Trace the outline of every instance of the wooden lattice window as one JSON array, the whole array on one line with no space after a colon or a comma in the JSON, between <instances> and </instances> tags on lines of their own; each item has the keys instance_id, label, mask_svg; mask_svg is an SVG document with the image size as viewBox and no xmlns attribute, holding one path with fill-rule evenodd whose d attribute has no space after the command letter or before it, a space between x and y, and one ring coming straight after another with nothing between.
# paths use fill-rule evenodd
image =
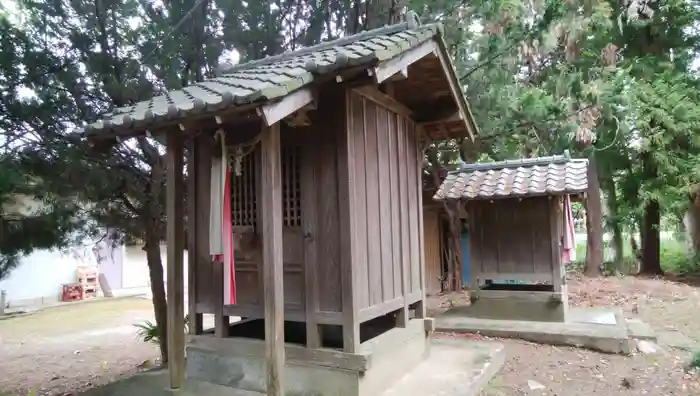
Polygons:
<instances>
[{"instance_id":1,"label":"wooden lattice window","mask_svg":"<svg viewBox=\"0 0 700 396\"><path fill-rule=\"evenodd\" d=\"M240 176L232 172L231 178L232 196L231 205L233 226L256 226L257 219L256 158L260 153L256 151L244 157L241 162ZM301 226L301 207L300 186L301 174L300 157L301 149L298 145L289 147L283 147L281 155L283 222L283 226L296 227Z\"/></svg>"},{"instance_id":2,"label":"wooden lattice window","mask_svg":"<svg viewBox=\"0 0 700 396\"><path fill-rule=\"evenodd\" d=\"M231 174L231 191L232 195L231 200L232 220L233 226L255 226L257 218L256 193L256 156L257 152L253 152L241 159L240 170L240 176L233 172Z\"/></svg>"},{"instance_id":3,"label":"wooden lattice window","mask_svg":"<svg viewBox=\"0 0 700 396\"><path fill-rule=\"evenodd\" d=\"M301 187L300 183L301 175L300 157L301 149L299 146L292 146L282 148L282 162L281 166L282 174L283 212L283 221L285 226L296 227L301 226L301 200L300 193Z\"/></svg>"}]
</instances>

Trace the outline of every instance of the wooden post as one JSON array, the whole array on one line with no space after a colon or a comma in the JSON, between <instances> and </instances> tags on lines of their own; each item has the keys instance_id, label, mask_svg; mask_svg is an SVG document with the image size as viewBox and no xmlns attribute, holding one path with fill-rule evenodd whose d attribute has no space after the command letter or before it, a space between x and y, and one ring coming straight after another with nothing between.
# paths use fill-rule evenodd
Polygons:
<instances>
[{"instance_id":1,"label":"wooden post","mask_svg":"<svg viewBox=\"0 0 700 396\"><path fill-rule=\"evenodd\" d=\"M354 144L352 136L355 132L352 110L352 99L353 91L348 89L345 96L346 112L345 111L346 128L339 128L337 132L339 140L338 159L338 181L340 244L341 287L343 322L343 351L350 353L356 353L360 347L360 330L357 294L354 289L353 270L356 241L357 236L354 235L357 229L355 217L355 202L354 198L355 181Z\"/></svg>"},{"instance_id":2,"label":"wooden post","mask_svg":"<svg viewBox=\"0 0 700 396\"><path fill-rule=\"evenodd\" d=\"M189 333L193 335L202 334L203 330L203 315L196 312L197 276L197 264L198 260L197 253L198 223L202 222L197 217L197 205L209 205L201 201L200 196L197 191L198 173L198 163L201 160L197 143L198 139L192 137L188 142L188 152L187 207L187 233L188 239L187 243L188 259L188 314L190 319L189 328Z\"/></svg>"},{"instance_id":3,"label":"wooden post","mask_svg":"<svg viewBox=\"0 0 700 396\"><path fill-rule=\"evenodd\" d=\"M427 318L427 313L426 290L427 285L426 278L424 244L424 220L422 171L422 167L424 156L424 151L421 144L421 136L424 130L419 126L415 126L415 136L417 160L416 166L417 180L417 192L418 220L419 252L419 280L421 288L421 298L416 308L415 314L417 318ZM461 286L461 279L458 281Z\"/></svg>"},{"instance_id":4,"label":"wooden post","mask_svg":"<svg viewBox=\"0 0 700 396\"><path fill-rule=\"evenodd\" d=\"M261 140L261 223L263 238L263 270L265 330L267 370L267 396L279 396L284 394L283 376L285 359L284 340L284 305L283 284L282 187L281 164L280 127L278 122L270 127L263 126Z\"/></svg>"},{"instance_id":5,"label":"wooden post","mask_svg":"<svg viewBox=\"0 0 700 396\"><path fill-rule=\"evenodd\" d=\"M166 201L167 235L167 322L168 352L170 384L171 389L179 389L184 385L185 367L184 301L183 266L184 243L183 172L183 140L178 130L167 135L167 152L166 156L167 176L167 197Z\"/></svg>"},{"instance_id":6,"label":"wooden post","mask_svg":"<svg viewBox=\"0 0 700 396\"><path fill-rule=\"evenodd\" d=\"M549 217L551 252L551 267L552 283L554 292L560 293L565 282L565 272L562 267L562 248L561 241L563 234L563 213L560 206L562 202L561 197L556 196L549 201L550 206L549 211ZM545 276L550 274L541 274Z\"/></svg>"},{"instance_id":7,"label":"wooden post","mask_svg":"<svg viewBox=\"0 0 700 396\"><path fill-rule=\"evenodd\" d=\"M316 172L315 137L311 130L303 130L307 137L304 141L304 149L301 160L301 206L304 237L304 268L306 336L306 343L308 348L321 348L321 337L316 315L319 310L319 305L317 271L317 245L315 239L318 233L317 210L317 187Z\"/></svg>"},{"instance_id":8,"label":"wooden post","mask_svg":"<svg viewBox=\"0 0 700 396\"><path fill-rule=\"evenodd\" d=\"M214 311L215 337L224 338L229 337L230 321L229 317L224 315L224 268L222 263L218 263L212 266L212 281L213 293L211 293L213 299L212 304ZM208 146L202 144L202 148L207 151L204 155L208 155L209 159L205 164L209 168L208 172L211 172L211 158L214 152L221 150L221 140L215 145L211 137L202 137L202 139L208 139ZM201 248L209 250L209 238L213 237L209 234L209 226L207 223L205 232L209 235L206 239L207 246ZM210 177L207 184L209 191L206 196L211 200L211 178ZM209 211L207 210L206 218L209 222Z\"/></svg>"}]
</instances>

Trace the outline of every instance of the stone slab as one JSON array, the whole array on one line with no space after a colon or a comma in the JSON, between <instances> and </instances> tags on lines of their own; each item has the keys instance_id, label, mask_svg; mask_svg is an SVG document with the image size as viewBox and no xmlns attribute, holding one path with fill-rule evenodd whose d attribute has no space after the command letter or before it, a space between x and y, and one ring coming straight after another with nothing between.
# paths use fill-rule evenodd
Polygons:
<instances>
[{"instance_id":1,"label":"stone slab","mask_svg":"<svg viewBox=\"0 0 700 396\"><path fill-rule=\"evenodd\" d=\"M432 338L431 343L430 357L408 372L397 382L380 396L477 396L479 392L499 371L505 362L506 353L503 345L495 342L482 342L460 339Z\"/></svg>"},{"instance_id":2,"label":"stone slab","mask_svg":"<svg viewBox=\"0 0 700 396\"><path fill-rule=\"evenodd\" d=\"M266 396L262 393L242 390L217 385L210 383L188 379L183 389L175 391L169 389L169 376L167 370L159 370L135 375L79 394L79 396Z\"/></svg>"},{"instance_id":3,"label":"stone slab","mask_svg":"<svg viewBox=\"0 0 700 396\"><path fill-rule=\"evenodd\" d=\"M461 311L450 310L436 318L436 331L449 332L478 333L486 336L523 339L528 341L546 344L577 346L608 353L618 353L629 354L632 348L625 321L620 310L611 310L615 318L615 324L601 324L599 319L601 310L570 309L568 322L545 322L483 319L464 316Z\"/></svg>"},{"instance_id":4,"label":"stone slab","mask_svg":"<svg viewBox=\"0 0 700 396\"><path fill-rule=\"evenodd\" d=\"M516 297L504 298L491 298L479 296L479 298L471 303L471 305L452 308L459 311L464 315L484 319L499 319L522 320L548 322L560 322L565 320L567 313L567 302L530 300Z\"/></svg>"},{"instance_id":5,"label":"stone slab","mask_svg":"<svg viewBox=\"0 0 700 396\"><path fill-rule=\"evenodd\" d=\"M685 351L691 352L697 349L700 345L695 341L691 339L684 334L679 331L675 330L665 330L659 332L658 337L658 342L660 345Z\"/></svg>"},{"instance_id":6,"label":"stone slab","mask_svg":"<svg viewBox=\"0 0 700 396\"><path fill-rule=\"evenodd\" d=\"M628 332L629 337L632 338L642 340L657 341L657 336L653 329L649 325L638 319L627 319L626 321Z\"/></svg>"}]
</instances>

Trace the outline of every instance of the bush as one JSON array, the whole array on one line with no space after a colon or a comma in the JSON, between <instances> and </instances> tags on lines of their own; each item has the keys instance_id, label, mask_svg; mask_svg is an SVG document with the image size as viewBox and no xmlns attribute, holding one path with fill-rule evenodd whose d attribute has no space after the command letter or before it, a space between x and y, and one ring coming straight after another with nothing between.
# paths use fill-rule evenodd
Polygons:
<instances>
[{"instance_id":1,"label":"bush","mask_svg":"<svg viewBox=\"0 0 700 396\"><path fill-rule=\"evenodd\" d=\"M700 350L695 350L693 354L690 362L689 365L690 368L696 370L700 369Z\"/></svg>"},{"instance_id":2,"label":"bush","mask_svg":"<svg viewBox=\"0 0 700 396\"><path fill-rule=\"evenodd\" d=\"M671 240L667 241L663 241L661 249L661 264L663 271L671 273L681 275L700 272L700 256L690 257L683 243Z\"/></svg>"},{"instance_id":3,"label":"bush","mask_svg":"<svg viewBox=\"0 0 700 396\"><path fill-rule=\"evenodd\" d=\"M143 323L134 325L137 329L137 338L145 342L154 344L159 345L160 341L161 334L160 330L155 323L148 320ZM184 319L185 327L185 332L188 332L189 320L189 315L186 315Z\"/></svg>"}]
</instances>

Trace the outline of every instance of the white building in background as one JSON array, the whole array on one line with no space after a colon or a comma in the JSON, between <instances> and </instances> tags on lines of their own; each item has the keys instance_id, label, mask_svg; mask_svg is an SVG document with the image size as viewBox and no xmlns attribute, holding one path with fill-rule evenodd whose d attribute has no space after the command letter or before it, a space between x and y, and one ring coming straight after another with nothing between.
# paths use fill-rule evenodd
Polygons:
<instances>
[{"instance_id":1,"label":"white building in background","mask_svg":"<svg viewBox=\"0 0 700 396\"><path fill-rule=\"evenodd\" d=\"M82 266L96 266L100 274L99 281L102 294L107 297L129 295L150 294L150 279L145 250L141 246L133 245L127 246L113 243L108 237L98 241L88 242L61 250L37 250L30 254L21 258L20 263L6 278L0 281L0 290L6 291L6 303L11 307L37 307L54 304L61 300L62 284L75 283L77 279L77 267ZM4 208L6 213L27 213L35 209L41 204L24 197L19 197L12 205ZM166 249L164 244L160 246L161 256L165 274L167 270ZM184 261L185 279L187 281L187 255L185 251Z\"/></svg>"}]
</instances>

